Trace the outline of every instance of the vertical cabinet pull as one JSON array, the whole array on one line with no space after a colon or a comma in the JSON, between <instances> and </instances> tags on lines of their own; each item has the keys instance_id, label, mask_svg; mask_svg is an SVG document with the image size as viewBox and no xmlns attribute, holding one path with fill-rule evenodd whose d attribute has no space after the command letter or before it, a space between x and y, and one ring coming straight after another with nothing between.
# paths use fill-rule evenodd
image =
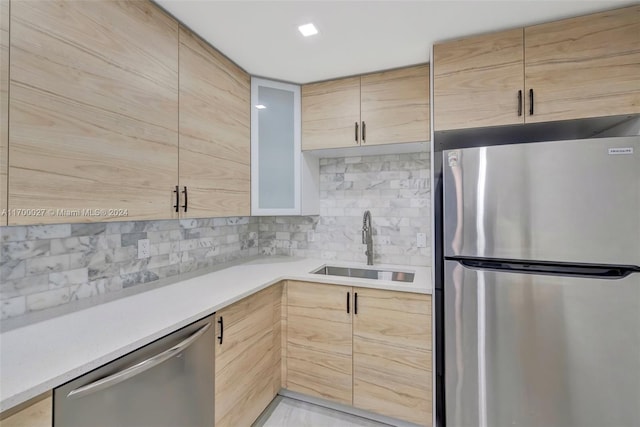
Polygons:
<instances>
[{"instance_id":1,"label":"vertical cabinet pull","mask_svg":"<svg viewBox=\"0 0 640 427\"><path fill-rule=\"evenodd\" d=\"M365 143L366 141L366 124L363 120L362 122L362 142Z\"/></svg>"},{"instance_id":2,"label":"vertical cabinet pull","mask_svg":"<svg viewBox=\"0 0 640 427\"><path fill-rule=\"evenodd\" d=\"M355 122L355 141L358 142L358 122Z\"/></svg>"},{"instance_id":3,"label":"vertical cabinet pull","mask_svg":"<svg viewBox=\"0 0 640 427\"><path fill-rule=\"evenodd\" d=\"M177 185L176 184L174 192L176 196L174 208L175 210L175 212L179 212L180 196L179 186Z\"/></svg>"},{"instance_id":4,"label":"vertical cabinet pull","mask_svg":"<svg viewBox=\"0 0 640 427\"><path fill-rule=\"evenodd\" d=\"M350 312L350 292L347 292L346 306L347 314L351 313Z\"/></svg>"},{"instance_id":5,"label":"vertical cabinet pull","mask_svg":"<svg viewBox=\"0 0 640 427\"><path fill-rule=\"evenodd\" d=\"M530 109L529 114L532 115L534 114L534 94L533 89L530 89L529 91L530 105Z\"/></svg>"},{"instance_id":6,"label":"vertical cabinet pull","mask_svg":"<svg viewBox=\"0 0 640 427\"><path fill-rule=\"evenodd\" d=\"M358 315L358 296L357 292L355 293L354 294L354 314Z\"/></svg>"},{"instance_id":7,"label":"vertical cabinet pull","mask_svg":"<svg viewBox=\"0 0 640 427\"><path fill-rule=\"evenodd\" d=\"M224 330L223 322L223 318L222 316L218 319L218 323L220 326L220 335L218 336L219 344L222 344L223 342L223 328Z\"/></svg>"},{"instance_id":8,"label":"vertical cabinet pull","mask_svg":"<svg viewBox=\"0 0 640 427\"><path fill-rule=\"evenodd\" d=\"M522 103L523 105L522 98L522 90L519 90L518 93L518 116L522 116Z\"/></svg>"},{"instance_id":9,"label":"vertical cabinet pull","mask_svg":"<svg viewBox=\"0 0 640 427\"><path fill-rule=\"evenodd\" d=\"M188 204L188 197L187 186L184 186L184 190L182 192L184 195L185 204L181 206L184 208L184 212L187 212Z\"/></svg>"}]
</instances>

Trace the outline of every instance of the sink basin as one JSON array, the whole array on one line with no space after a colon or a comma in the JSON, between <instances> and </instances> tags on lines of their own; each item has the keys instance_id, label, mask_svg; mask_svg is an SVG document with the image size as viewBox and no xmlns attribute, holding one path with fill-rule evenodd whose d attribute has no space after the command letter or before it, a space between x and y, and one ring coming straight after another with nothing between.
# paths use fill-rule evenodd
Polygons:
<instances>
[{"instance_id":1,"label":"sink basin","mask_svg":"<svg viewBox=\"0 0 640 427\"><path fill-rule=\"evenodd\" d=\"M412 283L414 279L414 273L398 271L371 269L354 268L331 266L325 266L311 273L315 274L319 274L337 276L361 278L380 280L388 280L408 283Z\"/></svg>"}]
</instances>

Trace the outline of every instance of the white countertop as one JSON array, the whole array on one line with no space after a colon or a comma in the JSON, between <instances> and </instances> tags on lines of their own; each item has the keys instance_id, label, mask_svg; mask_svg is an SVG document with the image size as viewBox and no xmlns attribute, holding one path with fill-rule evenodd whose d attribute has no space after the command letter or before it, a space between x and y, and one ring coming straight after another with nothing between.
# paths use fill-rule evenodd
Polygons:
<instances>
[{"instance_id":1,"label":"white countertop","mask_svg":"<svg viewBox=\"0 0 640 427\"><path fill-rule=\"evenodd\" d=\"M325 260L281 257L266 257L249 261L213 272L98 305L0 333L0 413L88 372L258 291L282 280L298 280L431 294L431 269L426 267L378 265L369 268L415 272L414 283L402 283L389 281L309 274L325 265L368 268L364 264L334 262Z\"/></svg>"}]
</instances>

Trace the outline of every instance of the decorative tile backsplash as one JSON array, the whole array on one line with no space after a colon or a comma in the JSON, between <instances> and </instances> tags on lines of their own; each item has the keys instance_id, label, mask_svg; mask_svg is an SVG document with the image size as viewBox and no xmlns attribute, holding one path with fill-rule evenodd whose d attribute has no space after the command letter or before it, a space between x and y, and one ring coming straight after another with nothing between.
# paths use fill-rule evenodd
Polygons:
<instances>
[{"instance_id":1,"label":"decorative tile backsplash","mask_svg":"<svg viewBox=\"0 0 640 427\"><path fill-rule=\"evenodd\" d=\"M426 266L430 265L430 248L416 248L416 233L427 233L427 242L430 242L430 165L429 152L418 153L323 159L320 160L320 217L260 217L260 253L268 255L286 255L314 257L330 260L366 262L365 247L362 243L362 218L365 210L370 210L372 216L374 252L374 263Z\"/></svg>"},{"instance_id":2,"label":"decorative tile backsplash","mask_svg":"<svg viewBox=\"0 0 640 427\"><path fill-rule=\"evenodd\" d=\"M209 267L218 264L260 254L313 257L332 260L365 262L361 231L363 211L370 209L372 216L375 263L414 265L423 266L430 264L430 249L416 247L416 233L430 234L430 189L429 154L423 153L320 159L320 216L302 217L245 217L34 226L0 227L0 296L1 318L5 319L91 297ZM137 241L149 238L151 257L137 260Z\"/></svg>"},{"instance_id":3,"label":"decorative tile backsplash","mask_svg":"<svg viewBox=\"0 0 640 427\"><path fill-rule=\"evenodd\" d=\"M17 227L0 227L0 298L2 319L65 304L71 301L106 293L226 262L258 254L258 219L246 217L224 218L52 225ZM150 258L137 260L137 243L138 239L150 239Z\"/></svg>"}]
</instances>

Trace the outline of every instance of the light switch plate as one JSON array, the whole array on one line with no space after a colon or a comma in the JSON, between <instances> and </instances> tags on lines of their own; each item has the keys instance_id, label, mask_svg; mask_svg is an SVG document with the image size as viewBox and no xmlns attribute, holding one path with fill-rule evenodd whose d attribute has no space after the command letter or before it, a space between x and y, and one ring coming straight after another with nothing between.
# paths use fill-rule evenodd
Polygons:
<instances>
[{"instance_id":1,"label":"light switch plate","mask_svg":"<svg viewBox=\"0 0 640 427\"><path fill-rule=\"evenodd\" d=\"M151 257L150 256L150 244L149 239L142 239L138 240L138 259L142 259Z\"/></svg>"},{"instance_id":2,"label":"light switch plate","mask_svg":"<svg viewBox=\"0 0 640 427\"><path fill-rule=\"evenodd\" d=\"M416 243L418 248L426 248L427 244L427 242L426 233L417 233L416 238Z\"/></svg>"}]
</instances>

